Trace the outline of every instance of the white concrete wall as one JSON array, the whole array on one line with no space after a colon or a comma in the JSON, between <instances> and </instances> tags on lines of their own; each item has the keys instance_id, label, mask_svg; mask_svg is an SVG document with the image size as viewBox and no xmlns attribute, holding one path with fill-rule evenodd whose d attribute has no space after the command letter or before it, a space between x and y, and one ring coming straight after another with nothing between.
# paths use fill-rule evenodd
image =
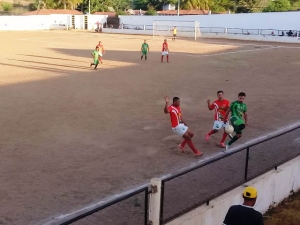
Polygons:
<instances>
[{"instance_id":1,"label":"white concrete wall","mask_svg":"<svg viewBox=\"0 0 300 225\"><path fill-rule=\"evenodd\" d=\"M72 16L67 14L61 15L63 14L54 14L50 15L43 15L21 16L0 16L0 30L39 30L60 29L66 29L71 26L72 22ZM107 15L88 15L88 30L92 30L96 28L96 22L103 23L107 21ZM75 15L75 29L84 29L84 15Z\"/></svg>"},{"instance_id":2,"label":"white concrete wall","mask_svg":"<svg viewBox=\"0 0 300 225\"><path fill-rule=\"evenodd\" d=\"M255 209L263 213L264 213L268 210L270 206L274 206L285 198L289 196L292 191L296 192L296 191L300 190L300 156L295 159L288 162L277 168L277 171L274 170L258 177L250 182L246 183L247 186L254 186L258 191L258 197ZM230 206L240 204L243 202L242 195L245 185L243 185L211 201L209 206L202 206L168 223L167 225L221 225Z\"/></svg>"},{"instance_id":3,"label":"white concrete wall","mask_svg":"<svg viewBox=\"0 0 300 225\"><path fill-rule=\"evenodd\" d=\"M188 21L199 21L201 27L229 27L233 28L256 29L267 29L300 30L300 12L280 12L278 13L259 13L237 14L217 14L207 15L185 16L119 16L120 20L120 23L128 24L143 25L152 25L154 20L165 20Z\"/></svg>"},{"instance_id":4,"label":"white concrete wall","mask_svg":"<svg viewBox=\"0 0 300 225\"><path fill-rule=\"evenodd\" d=\"M97 26L96 23L99 22L102 24L106 22L107 22L107 15L89 15L88 18L88 30L92 30L96 29Z\"/></svg>"},{"instance_id":5,"label":"white concrete wall","mask_svg":"<svg viewBox=\"0 0 300 225\"><path fill-rule=\"evenodd\" d=\"M0 18L0 30L42 30L49 29L49 25L51 20L52 19L48 16L2 16Z\"/></svg>"}]
</instances>

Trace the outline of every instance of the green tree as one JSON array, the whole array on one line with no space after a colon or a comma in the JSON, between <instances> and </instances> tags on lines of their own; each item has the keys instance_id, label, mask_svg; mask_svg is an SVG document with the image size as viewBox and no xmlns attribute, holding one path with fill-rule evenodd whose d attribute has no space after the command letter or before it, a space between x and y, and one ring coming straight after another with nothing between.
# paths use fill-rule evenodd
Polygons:
<instances>
[{"instance_id":1,"label":"green tree","mask_svg":"<svg viewBox=\"0 0 300 225\"><path fill-rule=\"evenodd\" d=\"M262 11L267 12L282 12L287 11L291 8L291 4L290 1L286 0L277 0L273 1Z\"/></svg>"},{"instance_id":2,"label":"green tree","mask_svg":"<svg viewBox=\"0 0 300 225\"><path fill-rule=\"evenodd\" d=\"M157 11L153 8L150 8L149 10L145 12L145 15L157 15Z\"/></svg>"},{"instance_id":3,"label":"green tree","mask_svg":"<svg viewBox=\"0 0 300 225\"><path fill-rule=\"evenodd\" d=\"M9 12L10 11L13 9L13 5L9 3L3 3L2 5L3 11Z\"/></svg>"}]
</instances>

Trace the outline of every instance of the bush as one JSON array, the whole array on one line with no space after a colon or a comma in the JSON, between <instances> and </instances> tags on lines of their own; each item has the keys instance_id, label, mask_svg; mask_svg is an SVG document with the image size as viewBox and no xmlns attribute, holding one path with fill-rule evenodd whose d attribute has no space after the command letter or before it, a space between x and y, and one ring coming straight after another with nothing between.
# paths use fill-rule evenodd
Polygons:
<instances>
[{"instance_id":1,"label":"bush","mask_svg":"<svg viewBox=\"0 0 300 225\"><path fill-rule=\"evenodd\" d=\"M7 12L12 10L13 8L12 4L8 3L3 3L2 5L3 11L6 11Z\"/></svg>"},{"instance_id":2,"label":"bush","mask_svg":"<svg viewBox=\"0 0 300 225\"><path fill-rule=\"evenodd\" d=\"M156 10L152 9L150 9L144 13L146 14L144 15L157 15L157 14Z\"/></svg>"},{"instance_id":3,"label":"bush","mask_svg":"<svg viewBox=\"0 0 300 225\"><path fill-rule=\"evenodd\" d=\"M120 11L122 10L116 12L116 17L118 17L120 15L127 15L125 11Z\"/></svg>"}]
</instances>

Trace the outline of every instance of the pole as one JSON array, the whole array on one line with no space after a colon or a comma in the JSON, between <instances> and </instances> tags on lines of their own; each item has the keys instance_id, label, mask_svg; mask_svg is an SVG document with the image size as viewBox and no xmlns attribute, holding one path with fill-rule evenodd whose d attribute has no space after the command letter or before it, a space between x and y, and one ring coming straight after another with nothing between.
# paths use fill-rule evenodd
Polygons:
<instances>
[{"instance_id":1,"label":"pole","mask_svg":"<svg viewBox=\"0 0 300 225\"><path fill-rule=\"evenodd\" d=\"M89 1L89 16L90 14L90 0Z\"/></svg>"},{"instance_id":2,"label":"pole","mask_svg":"<svg viewBox=\"0 0 300 225\"><path fill-rule=\"evenodd\" d=\"M177 16L179 16L180 12L179 14L180 10L180 0L178 0L178 7L177 12Z\"/></svg>"}]
</instances>

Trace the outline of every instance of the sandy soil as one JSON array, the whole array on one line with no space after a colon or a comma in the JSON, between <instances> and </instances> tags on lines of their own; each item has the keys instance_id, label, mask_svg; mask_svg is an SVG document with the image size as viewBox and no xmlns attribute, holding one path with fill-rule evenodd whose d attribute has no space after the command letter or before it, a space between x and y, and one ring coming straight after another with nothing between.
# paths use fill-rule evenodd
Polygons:
<instances>
[{"instance_id":1,"label":"sandy soil","mask_svg":"<svg viewBox=\"0 0 300 225\"><path fill-rule=\"evenodd\" d=\"M244 131L244 136L236 145L244 143L259 136L293 123L299 120L300 46L282 44L203 39L196 42L191 40L179 40L175 42L169 42L171 63L160 63L161 39L152 39L148 37L99 34L78 32L44 31L40 32L0 32L1 56L0 91L1 119L0 152L1 156L0 173L0 224L18 225L31 224L42 224L48 221L54 216L67 213L86 205L96 202L103 198L126 190L149 181L153 177L175 172L181 168L200 161L222 151L216 146L222 135L217 133L207 144L204 140L204 134L212 128L214 114L207 109L206 102L208 98L215 100L217 90L223 90L230 101L236 100L238 91L246 92L250 126ZM181 155L175 146L182 140L171 132L169 117L163 113L164 102L163 97L166 93L170 97L177 96L181 98L183 115L190 128L195 131L194 144L206 154L199 159L190 153ZM99 40L102 40L107 52L104 58L104 64L96 71L90 68L91 52ZM139 48L146 37L151 49L148 62L140 62Z\"/></svg>"}]
</instances>

